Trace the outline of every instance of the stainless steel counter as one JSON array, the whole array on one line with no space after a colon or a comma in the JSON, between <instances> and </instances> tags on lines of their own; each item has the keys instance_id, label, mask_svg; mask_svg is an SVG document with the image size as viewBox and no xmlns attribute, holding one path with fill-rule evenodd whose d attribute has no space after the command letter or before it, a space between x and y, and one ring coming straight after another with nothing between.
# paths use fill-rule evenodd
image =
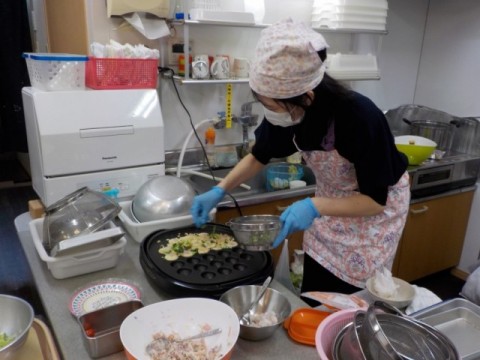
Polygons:
<instances>
[{"instance_id":1,"label":"stainless steel counter","mask_svg":"<svg viewBox=\"0 0 480 360\"><path fill-rule=\"evenodd\" d=\"M131 239L128 239L124 254L121 255L118 265L113 268L93 273L60 280L54 278L43 261L39 257L35 249L29 230L28 225L31 219L27 212L15 218L15 227L31 268L38 291L44 307L59 345L59 350L65 360L89 359L89 355L82 341L80 328L75 319L69 312L69 304L71 297L77 289L81 288L92 282L113 278L122 279L138 286L142 293L142 302L146 305L171 298L170 296L150 286L139 262L139 244ZM283 328L279 328L272 337L263 341L253 342L239 339L234 349L232 360L246 359L253 360L276 359L280 360L303 359L318 359L318 354L314 347L299 344L290 339ZM308 306L295 295L274 279L271 286L286 295L292 306L292 310L301 307ZM108 360L123 360L127 358L122 351L115 354L102 358Z\"/></svg>"}]
</instances>

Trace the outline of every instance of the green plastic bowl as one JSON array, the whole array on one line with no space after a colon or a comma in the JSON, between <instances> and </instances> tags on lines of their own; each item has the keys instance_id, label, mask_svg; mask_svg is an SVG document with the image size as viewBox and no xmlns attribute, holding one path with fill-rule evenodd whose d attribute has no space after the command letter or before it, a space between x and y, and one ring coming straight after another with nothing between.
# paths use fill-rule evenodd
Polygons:
<instances>
[{"instance_id":1,"label":"green plastic bowl","mask_svg":"<svg viewBox=\"0 0 480 360\"><path fill-rule=\"evenodd\" d=\"M433 141L427 138L411 135L406 135L404 136L399 136L395 137L395 143L398 150L403 153L408 157L409 165L418 165L425 161L435 151L437 144Z\"/></svg>"}]
</instances>

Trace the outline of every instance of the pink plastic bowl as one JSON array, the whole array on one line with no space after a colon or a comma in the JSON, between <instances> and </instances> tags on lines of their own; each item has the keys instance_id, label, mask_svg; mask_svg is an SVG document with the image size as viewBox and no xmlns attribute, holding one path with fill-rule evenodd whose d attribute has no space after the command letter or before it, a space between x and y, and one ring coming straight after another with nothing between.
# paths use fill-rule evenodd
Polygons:
<instances>
[{"instance_id":1,"label":"pink plastic bowl","mask_svg":"<svg viewBox=\"0 0 480 360\"><path fill-rule=\"evenodd\" d=\"M359 309L347 309L343 310L340 310L328 316L322 321L317 329L315 337L315 344L319 355L322 360L332 360L332 350L336 336L345 326L352 322L355 314Z\"/></svg>"}]
</instances>

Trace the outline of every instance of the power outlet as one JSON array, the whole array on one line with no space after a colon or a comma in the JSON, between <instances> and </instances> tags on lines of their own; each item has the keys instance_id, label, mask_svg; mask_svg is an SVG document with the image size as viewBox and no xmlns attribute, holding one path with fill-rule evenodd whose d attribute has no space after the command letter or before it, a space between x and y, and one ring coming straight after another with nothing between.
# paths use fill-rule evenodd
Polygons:
<instances>
[{"instance_id":1,"label":"power outlet","mask_svg":"<svg viewBox=\"0 0 480 360\"><path fill-rule=\"evenodd\" d=\"M183 53L184 43L182 38L175 37L171 37L168 41L168 66L173 67L178 67L178 56ZM189 50L191 54L192 48L192 43L190 42Z\"/></svg>"}]
</instances>

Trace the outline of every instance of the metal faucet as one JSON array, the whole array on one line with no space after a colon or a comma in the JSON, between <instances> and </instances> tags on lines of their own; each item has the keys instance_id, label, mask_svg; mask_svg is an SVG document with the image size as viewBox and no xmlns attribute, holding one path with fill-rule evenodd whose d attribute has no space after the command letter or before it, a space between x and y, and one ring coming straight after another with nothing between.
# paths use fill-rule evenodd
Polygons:
<instances>
[{"instance_id":1,"label":"metal faucet","mask_svg":"<svg viewBox=\"0 0 480 360\"><path fill-rule=\"evenodd\" d=\"M242 125L242 143L241 156L243 157L248 154L249 142L248 132L248 128L257 125L258 117L260 117L256 114L252 114L252 104L259 101L252 101L242 104L241 108L241 112L240 116L233 120Z\"/></svg>"}]
</instances>

